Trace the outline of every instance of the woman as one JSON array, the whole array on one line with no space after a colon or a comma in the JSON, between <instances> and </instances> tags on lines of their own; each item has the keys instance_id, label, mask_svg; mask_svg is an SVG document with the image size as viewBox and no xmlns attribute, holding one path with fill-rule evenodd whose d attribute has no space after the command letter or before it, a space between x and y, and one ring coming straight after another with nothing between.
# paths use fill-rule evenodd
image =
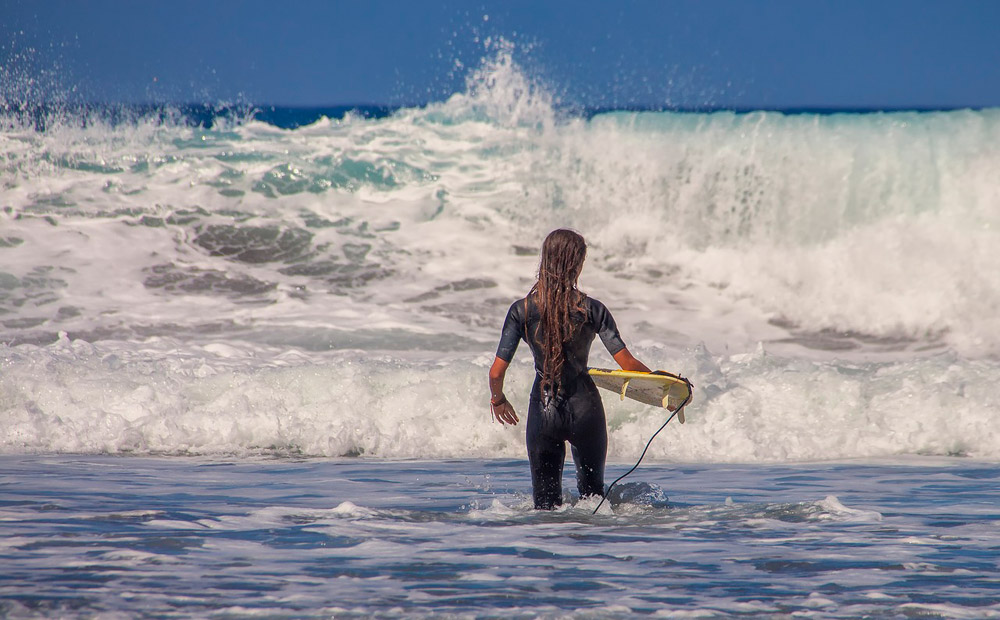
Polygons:
<instances>
[{"instance_id":1,"label":"woman","mask_svg":"<svg viewBox=\"0 0 1000 620\"><path fill-rule=\"evenodd\" d=\"M534 358L536 374L529 401L526 436L535 508L550 510L562 503L562 474L566 440L571 444L580 496L603 495L607 436L605 414L598 390L587 372L590 347L596 334L622 369L649 372L648 368L628 351L607 308L600 302L585 295L576 288L586 254L586 245L582 236L571 230L559 229L549 234L543 243L537 280L526 297L511 305L505 320L495 360L489 372L492 417L502 424L517 424L519 419L503 392L505 373L521 339L528 343Z\"/></svg>"}]
</instances>

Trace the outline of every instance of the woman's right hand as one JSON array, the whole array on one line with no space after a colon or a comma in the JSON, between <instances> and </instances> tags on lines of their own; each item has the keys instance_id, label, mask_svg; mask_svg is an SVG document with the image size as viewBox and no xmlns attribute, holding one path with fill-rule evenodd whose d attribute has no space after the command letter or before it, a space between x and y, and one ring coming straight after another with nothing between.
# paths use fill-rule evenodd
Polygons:
<instances>
[{"instance_id":1,"label":"woman's right hand","mask_svg":"<svg viewBox=\"0 0 1000 620\"><path fill-rule=\"evenodd\" d=\"M491 405L492 414L494 419L502 424L508 424L515 425L520 421L512 405L505 399L502 403L495 405Z\"/></svg>"}]
</instances>

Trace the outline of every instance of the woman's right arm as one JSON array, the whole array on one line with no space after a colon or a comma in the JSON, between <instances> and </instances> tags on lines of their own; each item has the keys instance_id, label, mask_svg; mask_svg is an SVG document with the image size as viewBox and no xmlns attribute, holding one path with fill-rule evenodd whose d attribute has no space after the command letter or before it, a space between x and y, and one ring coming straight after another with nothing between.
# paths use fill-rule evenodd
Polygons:
<instances>
[{"instance_id":1,"label":"woman's right arm","mask_svg":"<svg viewBox=\"0 0 1000 620\"><path fill-rule=\"evenodd\" d=\"M490 402L492 414L494 419L502 424L509 424L516 425L519 420L513 407L507 400L504 394L503 389L505 374L508 367L509 363L499 357L496 357L489 371L489 381L491 398Z\"/></svg>"}]
</instances>

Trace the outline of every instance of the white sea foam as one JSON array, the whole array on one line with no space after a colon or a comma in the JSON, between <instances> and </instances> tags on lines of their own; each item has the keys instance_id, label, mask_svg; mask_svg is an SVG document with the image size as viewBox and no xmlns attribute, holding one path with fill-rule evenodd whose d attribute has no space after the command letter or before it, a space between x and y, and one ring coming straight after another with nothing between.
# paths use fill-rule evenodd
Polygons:
<instances>
[{"instance_id":1,"label":"white sea foam","mask_svg":"<svg viewBox=\"0 0 1000 620\"><path fill-rule=\"evenodd\" d=\"M990 421L998 373L1000 285L1000 191L992 176L999 163L1000 111L861 115L610 113L589 120L559 118L544 87L523 75L503 41L459 93L448 101L374 120L352 115L286 131L257 121L221 122L209 130L174 120L54 122L43 131L8 122L0 135L0 341L5 342L0 390L3 451L362 454L394 457L521 456L521 430L490 425L483 408L485 375L506 307L530 288L541 238L554 226L575 226L591 245L581 287L610 306L628 343L648 364L688 375L698 387L685 426L672 427L651 447L650 458L690 461L770 461L925 453L1000 457L1000 440ZM663 412L609 401L610 452L618 460L637 455ZM523 348L512 371L510 392L523 413L531 365ZM612 364L604 351L595 351L595 366Z\"/></svg>"},{"instance_id":2,"label":"white sea foam","mask_svg":"<svg viewBox=\"0 0 1000 620\"><path fill-rule=\"evenodd\" d=\"M181 346L170 340L135 345L65 341L47 346L1 347L0 400L9 422L0 431L0 450L7 452L71 452L102 453L356 455L417 458L523 457L523 426L503 427L490 421L486 400L485 373L491 354L451 354L441 358L366 354L362 352L315 353L289 361L280 351L247 346L239 356L231 348ZM1000 459L1000 435L992 425L998 369L991 363L938 358L871 364L848 364L756 356L715 357L699 348L669 360L662 350L639 347L636 352L647 357L663 355L671 367L688 368L697 389L684 426L673 422L653 443L646 458L682 462L767 462L893 456L903 454L963 455L987 459ZM605 400L609 422L609 455L619 462L635 458L664 419L665 411L620 400L609 393ZM513 365L507 389L513 404L523 416L532 372L526 358Z\"/></svg>"}]
</instances>

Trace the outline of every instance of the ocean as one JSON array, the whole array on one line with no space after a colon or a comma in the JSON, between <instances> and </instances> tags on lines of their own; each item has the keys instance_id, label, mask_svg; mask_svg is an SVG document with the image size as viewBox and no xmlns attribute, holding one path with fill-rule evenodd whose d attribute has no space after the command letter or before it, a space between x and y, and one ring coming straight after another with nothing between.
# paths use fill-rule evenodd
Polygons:
<instances>
[{"instance_id":1,"label":"ocean","mask_svg":"<svg viewBox=\"0 0 1000 620\"><path fill-rule=\"evenodd\" d=\"M845 113L616 110L569 111L502 52L471 73L466 88L443 101L412 107L308 111L266 107L29 106L7 101L0 111L0 615L7 617L456 617L636 617L982 618L1000 616L1000 434L994 421L1000 398L1000 110ZM648 365L687 376L696 387L684 426L671 421L605 505L575 497L571 474L565 480L567 504L553 514L532 511L523 430L490 423L486 377L507 307L532 285L541 239L557 226L578 229L590 245L580 287L609 306L631 350ZM628 470L665 417L665 411L608 395L609 481ZM533 370L523 345L508 373L507 396L523 415ZM598 344L591 365L614 365Z\"/></svg>"}]
</instances>

